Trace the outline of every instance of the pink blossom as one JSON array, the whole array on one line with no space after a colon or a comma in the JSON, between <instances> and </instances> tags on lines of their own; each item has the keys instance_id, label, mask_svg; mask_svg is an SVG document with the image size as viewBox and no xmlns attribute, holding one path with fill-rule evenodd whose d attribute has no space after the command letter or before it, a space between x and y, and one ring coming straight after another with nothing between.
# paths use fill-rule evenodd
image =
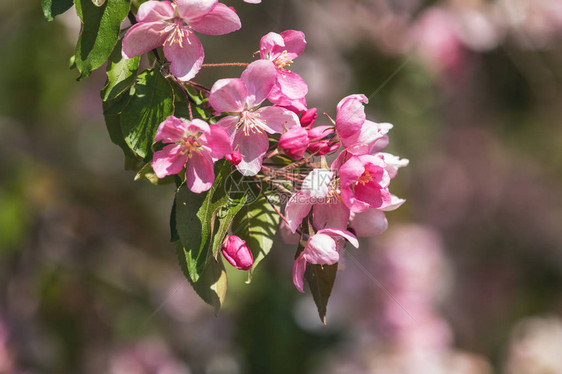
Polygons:
<instances>
[{"instance_id":1,"label":"pink blossom","mask_svg":"<svg viewBox=\"0 0 562 374\"><path fill-rule=\"evenodd\" d=\"M346 161L339 169L339 174L341 186L341 195L343 203L353 212L358 213L365 211L368 207L377 208L381 208L391 202L391 196L388 190L388 186L390 181L390 177L385 167L386 165L382 159L374 155L363 155L359 156L353 156Z\"/></svg>"},{"instance_id":2,"label":"pink blossom","mask_svg":"<svg viewBox=\"0 0 562 374\"><path fill-rule=\"evenodd\" d=\"M129 29L124 38L122 51L123 59L141 55L161 46L167 59L171 62L170 72L180 80L190 80L199 72L204 59L204 53L202 45L193 31L211 35L222 35L238 30L241 26L240 20L234 10L214 0L175 0L173 3L169 1L154 1L150 0L141 4L136 16L138 22Z\"/></svg>"},{"instance_id":3,"label":"pink blossom","mask_svg":"<svg viewBox=\"0 0 562 374\"><path fill-rule=\"evenodd\" d=\"M248 270L252 267L253 263L253 256L245 241L238 236L232 235L233 236L228 236L224 239L222 248L221 250L223 255L230 264L234 267L241 270Z\"/></svg>"},{"instance_id":4,"label":"pink blossom","mask_svg":"<svg viewBox=\"0 0 562 374\"><path fill-rule=\"evenodd\" d=\"M319 231L308 239L307 243L303 251L297 258L294 263L293 270L293 281L296 287L300 292L304 292L304 275L306 268L306 263L325 265L332 265L340 261L340 253L344 250L345 244L345 240L349 241L356 249L359 245L356 237L348 231L334 228L326 228Z\"/></svg>"},{"instance_id":5,"label":"pink blossom","mask_svg":"<svg viewBox=\"0 0 562 374\"><path fill-rule=\"evenodd\" d=\"M186 183L190 190L197 193L209 190L215 180L214 169L214 162L231 152L228 136L222 127L214 125L209 126L206 122L198 119L191 121L185 121L170 115L165 121L161 123L156 133L155 142L161 141L166 144L162 150L155 152L153 156L152 167L156 175L160 178L179 173L186 165Z\"/></svg>"},{"instance_id":6,"label":"pink blossom","mask_svg":"<svg viewBox=\"0 0 562 374\"><path fill-rule=\"evenodd\" d=\"M244 2L253 4L257 4L261 3L261 0L244 0Z\"/></svg>"},{"instance_id":7,"label":"pink blossom","mask_svg":"<svg viewBox=\"0 0 562 374\"><path fill-rule=\"evenodd\" d=\"M279 141L279 148L283 150L285 154L292 158L296 160L302 159L305 153L310 142L309 139L308 134L305 128L297 126L290 129L282 135Z\"/></svg>"},{"instance_id":8,"label":"pink blossom","mask_svg":"<svg viewBox=\"0 0 562 374\"><path fill-rule=\"evenodd\" d=\"M242 159L236 168L244 175L255 175L260 171L263 158L269 147L269 141L268 134L281 133L295 126L299 126L298 117L292 111L276 106L259 108L260 104L266 99L275 83L276 77L275 67L268 61L259 60L250 64L242 74L240 79L220 79L213 85L209 98L210 103L216 111L229 114L217 123L225 129L230 136L232 148L242 154Z\"/></svg>"},{"instance_id":9,"label":"pink blossom","mask_svg":"<svg viewBox=\"0 0 562 374\"><path fill-rule=\"evenodd\" d=\"M334 151L340 147L340 144L336 141L332 140L334 133L333 127L329 126L318 126L313 128L308 131L308 136L310 143L308 147L308 151L312 154L319 155L323 155Z\"/></svg>"},{"instance_id":10,"label":"pink blossom","mask_svg":"<svg viewBox=\"0 0 562 374\"><path fill-rule=\"evenodd\" d=\"M312 208L313 214L313 225L318 229L322 229L326 227L333 227L343 229L347 227L350 211L344 204L342 204L337 191L333 171L325 169L314 169L304 180L301 190L294 194L287 203L285 210L285 214L290 230L294 233Z\"/></svg>"},{"instance_id":11,"label":"pink blossom","mask_svg":"<svg viewBox=\"0 0 562 374\"><path fill-rule=\"evenodd\" d=\"M305 81L297 74L286 68L292 64L294 59L300 55L304 50L306 43L305 36L303 32L292 30L288 30L279 34L271 32L264 36L260 42L260 58L266 60L273 62L277 73L275 85L269 95L268 99L275 104L282 106L287 106L291 105L300 110L306 110L306 102L304 99L308 91L308 87Z\"/></svg>"},{"instance_id":12,"label":"pink blossom","mask_svg":"<svg viewBox=\"0 0 562 374\"><path fill-rule=\"evenodd\" d=\"M351 153L357 155L367 154L381 150L388 144L388 138L386 135L393 125L386 123L377 123L367 120L363 104L368 103L367 97L363 95L350 95L341 100L337 106L337 114L335 124L336 132L346 150Z\"/></svg>"}]
</instances>

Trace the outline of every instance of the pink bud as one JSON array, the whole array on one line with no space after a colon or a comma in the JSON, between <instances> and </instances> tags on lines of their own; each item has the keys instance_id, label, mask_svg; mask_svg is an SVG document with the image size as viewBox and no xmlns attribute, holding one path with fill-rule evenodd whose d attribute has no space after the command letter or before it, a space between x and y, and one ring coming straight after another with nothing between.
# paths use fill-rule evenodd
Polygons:
<instances>
[{"instance_id":1,"label":"pink bud","mask_svg":"<svg viewBox=\"0 0 562 374\"><path fill-rule=\"evenodd\" d=\"M309 144L309 140L307 132L303 127L296 126L291 128L285 133L280 137L279 143L279 147L283 150L285 154L294 159L301 159L306 151Z\"/></svg>"},{"instance_id":2,"label":"pink bud","mask_svg":"<svg viewBox=\"0 0 562 374\"><path fill-rule=\"evenodd\" d=\"M334 135L334 130L329 126L318 126L308 131L308 136L310 143L308 147L308 152L318 155L323 155L333 151L339 148L339 143L329 139Z\"/></svg>"},{"instance_id":3,"label":"pink bud","mask_svg":"<svg viewBox=\"0 0 562 374\"><path fill-rule=\"evenodd\" d=\"M238 165L241 162L242 158L241 154L237 151L233 151L232 153L226 155L225 158L227 160L234 166Z\"/></svg>"},{"instance_id":4,"label":"pink bud","mask_svg":"<svg viewBox=\"0 0 562 374\"><path fill-rule=\"evenodd\" d=\"M252 267L253 263L253 257L252 253L246 244L244 240L237 236L226 236L221 250L223 255L230 264L234 267L241 270L248 270Z\"/></svg>"},{"instance_id":5,"label":"pink bud","mask_svg":"<svg viewBox=\"0 0 562 374\"><path fill-rule=\"evenodd\" d=\"M312 108L302 112L300 119L301 126L305 128L310 129L315 122L318 116L317 112L317 108Z\"/></svg>"}]
</instances>

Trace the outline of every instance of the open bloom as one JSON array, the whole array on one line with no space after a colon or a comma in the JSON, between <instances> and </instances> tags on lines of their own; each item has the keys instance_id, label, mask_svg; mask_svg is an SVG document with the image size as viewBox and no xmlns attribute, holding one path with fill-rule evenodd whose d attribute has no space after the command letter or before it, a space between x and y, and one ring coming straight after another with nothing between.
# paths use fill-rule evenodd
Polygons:
<instances>
[{"instance_id":1,"label":"open bloom","mask_svg":"<svg viewBox=\"0 0 562 374\"><path fill-rule=\"evenodd\" d=\"M230 143L227 134L220 126L210 125L201 120L185 121L170 115L158 128L154 141L168 143L162 150L155 152L153 156L152 167L156 175L160 178L179 173L186 165L186 183L190 190L197 194L210 189L215 179L214 170L214 162L230 153Z\"/></svg>"},{"instance_id":2,"label":"open bloom","mask_svg":"<svg viewBox=\"0 0 562 374\"><path fill-rule=\"evenodd\" d=\"M332 228L326 228L319 231L308 239L307 243L303 251L297 258L294 263L293 270L293 281L296 287L300 292L304 292L304 284L303 280L307 262L313 264L328 265L332 265L339 262L340 255L345 247L345 240L349 241L356 249L359 245L356 237L348 231Z\"/></svg>"},{"instance_id":3,"label":"open bloom","mask_svg":"<svg viewBox=\"0 0 562 374\"><path fill-rule=\"evenodd\" d=\"M285 213L289 228L294 233L312 208L313 224L315 228L320 229L327 227L346 228L350 213L349 209L342 203L337 189L333 171L326 169L314 169L305 179L300 191L294 194L289 200L285 208Z\"/></svg>"},{"instance_id":4,"label":"open bloom","mask_svg":"<svg viewBox=\"0 0 562 374\"><path fill-rule=\"evenodd\" d=\"M269 95L268 99L275 104L283 106L291 106L301 111L306 109L306 102L304 98L308 91L308 87L305 81L297 74L287 69L292 64L294 59L300 55L304 50L306 43L305 36L303 32L292 30L288 30L279 34L271 32L264 36L260 42L260 58L266 60L273 62L276 69L276 81Z\"/></svg>"},{"instance_id":5,"label":"open bloom","mask_svg":"<svg viewBox=\"0 0 562 374\"><path fill-rule=\"evenodd\" d=\"M253 263L253 257L252 253L244 240L237 236L233 235L232 236L228 236L224 239L221 251L223 255L230 264L234 267L241 270L248 270L252 267Z\"/></svg>"},{"instance_id":6,"label":"open bloom","mask_svg":"<svg viewBox=\"0 0 562 374\"><path fill-rule=\"evenodd\" d=\"M122 57L127 58L141 55L155 48L162 46L166 57L171 63L170 72L180 80L190 80L197 74L201 67L204 57L203 47L193 31L211 35L222 35L240 29L241 25L240 20L235 11L216 0L189 0L157 1L150 0L141 4L136 17L138 22L129 29L123 40Z\"/></svg>"},{"instance_id":7,"label":"open bloom","mask_svg":"<svg viewBox=\"0 0 562 374\"><path fill-rule=\"evenodd\" d=\"M337 106L337 114L335 124L336 132L346 150L351 153L357 155L367 154L381 150L388 144L388 138L386 135L393 125L387 123L377 123L367 120L363 104L368 103L368 98L364 95L350 95L341 100Z\"/></svg>"},{"instance_id":8,"label":"open bloom","mask_svg":"<svg viewBox=\"0 0 562 374\"><path fill-rule=\"evenodd\" d=\"M364 211L370 207L375 208L380 208L391 203L391 195L388 190L388 186L390 182L390 177L388 172L385 168L386 164L381 158L374 155L362 155L360 156L353 156L346 161L339 169L339 174L341 186L341 197L343 202L352 212L359 213Z\"/></svg>"},{"instance_id":9,"label":"open bloom","mask_svg":"<svg viewBox=\"0 0 562 374\"><path fill-rule=\"evenodd\" d=\"M216 82L211 89L209 100L212 106L216 111L229 114L217 123L225 129L230 137L232 148L241 154L242 159L236 168L244 175L255 175L260 171L263 158L269 147L269 141L268 134L281 133L295 126L300 126L298 117L292 111L276 106L259 108L260 104L266 99L276 81L276 74L274 66L267 61L259 60L250 64L242 74L241 79L221 79Z\"/></svg>"}]
</instances>

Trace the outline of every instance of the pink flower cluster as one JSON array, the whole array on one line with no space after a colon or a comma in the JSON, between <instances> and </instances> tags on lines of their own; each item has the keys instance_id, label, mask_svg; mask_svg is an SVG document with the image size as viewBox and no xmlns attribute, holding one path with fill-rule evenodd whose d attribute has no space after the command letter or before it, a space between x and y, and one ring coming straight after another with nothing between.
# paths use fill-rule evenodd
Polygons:
<instances>
[{"instance_id":1,"label":"pink flower cluster","mask_svg":"<svg viewBox=\"0 0 562 374\"><path fill-rule=\"evenodd\" d=\"M367 120L364 107L368 100L365 95L350 95L341 100L337 107L335 121L330 118L331 124L314 126L318 118L316 108L307 108L306 96L308 87L304 79L288 68L307 46L305 36L301 31L288 30L279 34L271 32L261 38L259 45L259 60L249 63L239 78L218 79L206 93L210 107L219 119L214 125L199 119L184 120L171 116L159 125L154 141L164 144L153 156L152 168L159 178L185 171L185 182L192 192L201 193L210 189L215 180L214 162L225 157L243 176L254 177L262 171L264 159L278 157L308 169L309 174L302 182L302 188L291 197L286 206L284 220L291 232L300 234L306 245L294 263L294 284L303 292L303 278L307 263L326 265L337 263L347 241L358 247L357 235L375 235L387 229L387 222L383 212L398 208L404 201L389 193L389 182L408 161L381 151L388 145L388 133L393 125ZM234 10L214 0L193 0L157 1L150 0L139 6L137 21L124 36L122 53L124 58L140 55L162 46L165 56L170 62L169 70L179 81L188 81L194 78L203 65L204 54L202 46L194 32L216 35L229 33L240 28L240 21ZM253 264L252 253L242 239L232 235L224 240L222 254L238 269L248 270ZM327 159L333 160L328 167ZM278 177L285 176L281 171Z\"/></svg>"}]
</instances>

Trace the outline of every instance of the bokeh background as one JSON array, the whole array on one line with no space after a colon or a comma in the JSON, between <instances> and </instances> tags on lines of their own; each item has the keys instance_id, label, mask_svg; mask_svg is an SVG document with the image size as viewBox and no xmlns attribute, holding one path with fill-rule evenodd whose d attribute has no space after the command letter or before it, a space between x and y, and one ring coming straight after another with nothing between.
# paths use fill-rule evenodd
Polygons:
<instances>
[{"instance_id":1,"label":"bokeh background","mask_svg":"<svg viewBox=\"0 0 562 374\"><path fill-rule=\"evenodd\" d=\"M244 283L245 275L231 268L226 306L218 317L200 301L183 278L169 240L168 219L174 188L133 181L134 174L123 170L123 155L106 134L99 95L106 76L102 68L85 81L76 82L77 72L67 68L80 27L73 8L50 24L44 21L38 0L1 0L0 13L0 373L220 374L333 373L420 374L459 373L562 374L562 3L558 0L264 0L259 6L231 0L243 22L243 30L223 37L202 37L208 62L250 61L262 35L270 31L301 30L307 34L308 48L291 68L309 81L309 105L334 116L337 101L348 94L363 93L371 98L367 110L370 119L394 123L389 150L412 161L393 182L393 192L409 201L397 211L389 214L390 230L348 251L329 306L327 327L320 323L310 294L300 295L291 283L291 263L295 249L279 240L249 286ZM209 68L196 79L209 87L217 77L236 77L241 70Z\"/></svg>"}]
</instances>

